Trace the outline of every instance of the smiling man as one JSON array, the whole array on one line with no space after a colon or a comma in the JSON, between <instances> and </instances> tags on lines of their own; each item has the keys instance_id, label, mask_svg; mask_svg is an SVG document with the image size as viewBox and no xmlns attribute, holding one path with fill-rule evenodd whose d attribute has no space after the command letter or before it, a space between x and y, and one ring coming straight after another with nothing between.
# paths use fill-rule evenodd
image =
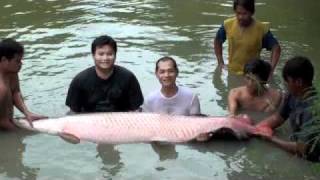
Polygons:
<instances>
[{"instance_id":1,"label":"smiling man","mask_svg":"<svg viewBox=\"0 0 320 180\"><path fill-rule=\"evenodd\" d=\"M144 105L142 110L149 112L155 112L174 115L197 115L201 114L199 100L197 96L189 88L185 87L177 86L176 84L176 80L179 71L176 62L173 58L169 57L161 57L156 63L155 73L161 85L161 89L150 93L147 97Z\"/></svg>"},{"instance_id":2,"label":"smiling man","mask_svg":"<svg viewBox=\"0 0 320 180\"><path fill-rule=\"evenodd\" d=\"M117 49L116 41L111 36L99 36L92 42L91 50L95 66L86 69L78 74L72 81L69 88L66 100L66 105L69 106L72 112L119 112L134 111L139 109L143 102L143 97L139 83L134 74L125 68L117 65L115 65Z\"/></svg>"},{"instance_id":3,"label":"smiling man","mask_svg":"<svg viewBox=\"0 0 320 180\"><path fill-rule=\"evenodd\" d=\"M281 50L278 42L270 31L266 23L263 23L253 18L255 11L255 0L234 0L233 5L233 9L236 16L225 20L223 24L219 29L216 34L216 38L214 40L214 51L218 62L218 66L222 68L226 65L225 64L222 54L222 45L227 39L228 43L228 61L229 59L228 69L231 73L241 75L243 72L243 68L245 64L249 61L254 58L259 58L260 56L261 49L265 48L271 51L271 71L269 79L270 79L277 64L279 60Z\"/></svg>"}]
</instances>

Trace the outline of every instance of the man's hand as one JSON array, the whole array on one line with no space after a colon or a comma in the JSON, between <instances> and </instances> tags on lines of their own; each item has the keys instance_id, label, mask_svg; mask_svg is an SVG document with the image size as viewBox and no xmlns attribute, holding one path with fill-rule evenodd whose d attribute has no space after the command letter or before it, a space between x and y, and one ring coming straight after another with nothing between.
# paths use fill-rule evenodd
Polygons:
<instances>
[{"instance_id":1,"label":"man's hand","mask_svg":"<svg viewBox=\"0 0 320 180\"><path fill-rule=\"evenodd\" d=\"M259 124L254 127L256 127L258 132L255 134L266 140L270 140L268 141L272 140L273 134L273 130L268 126L263 124Z\"/></svg>"},{"instance_id":2,"label":"man's hand","mask_svg":"<svg viewBox=\"0 0 320 180\"><path fill-rule=\"evenodd\" d=\"M28 122L29 122L31 127L33 127L33 126L32 122L36 120L45 119L49 117L41 115L40 115L30 112L29 111L26 115L26 118Z\"/></svg>"},{"instance_id":3,"label":"man's hand","mask_svg":"<svg viewBox=\"0 0 320 180\"><path fill-rule=\"evenodd\" d=\"M218 63L218 68L221 70L227 70L227 65L226 65L223 63Z\"/></svg>"}]
</instances>

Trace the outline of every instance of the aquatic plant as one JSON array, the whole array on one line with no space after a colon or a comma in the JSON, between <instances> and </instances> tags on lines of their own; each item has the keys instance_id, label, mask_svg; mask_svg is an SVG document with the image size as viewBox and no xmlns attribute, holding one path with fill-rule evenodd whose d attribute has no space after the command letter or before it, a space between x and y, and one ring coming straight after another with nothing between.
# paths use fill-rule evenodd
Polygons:
<instances>
[{"instance_id":1,"label":"aquatic plant","mask_svg":"<svg viewBox=\"0 0 320 180\"><path fill-rule=\"evenodd\" d=\"M320 154L320 152L315 152L313 151L320 151L320 100L319 96L320 92L319 91L318 93L316 89L308 89L306 94L304 95L303 100L308 103L312 103L310 107L306 109L311 114L311 118L308 122L304 124L301 131L294 134L301 139L306 140L305 144L308 144L307 152L304 153L308 154L314 152L314 153Z\"/></svg>"}]
</instances>

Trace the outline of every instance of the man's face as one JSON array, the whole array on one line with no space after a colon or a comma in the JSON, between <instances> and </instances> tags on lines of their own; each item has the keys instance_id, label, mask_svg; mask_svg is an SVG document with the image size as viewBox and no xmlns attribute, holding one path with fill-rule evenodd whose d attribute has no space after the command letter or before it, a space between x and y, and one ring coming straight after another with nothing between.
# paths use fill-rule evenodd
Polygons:
<instances>
[{"instance_id":1,"label":"man's face","mask_svg":"<svg viewBox=\"0 0 320 180\"><path fill-rule=\"evenodd\" d=\"M245 74L244 78L244 82L246 87L251 94L256 94L256 93L258 90L258 85L260 84L259 82L259 78L252 74Z\"/></svg>"},{"instance_id":2,"label":"man's face","mask_svg":"<svg viewBox=\"0 0 320 180\"><path fill-rule=\"evenodd\" d=\"M170 60L166 60L168 61L160 61L158 64L158 69L156 73L156 75L159 81L163 87L165 87L174 86L176 81L177 73L176 68L175 70L174 65L172 61Z\"/></svg>"},{"instance_id":3,"label":"man's face","mask_svg":"<svg viewBox=\"0 0 320 180\"><path fill-rule=\"evenodd\" d=\"M251 24L252 20L252 16L253 14L249 11L248 11L241 6L237 6L235 10L235 14L237 19L240 26L245 27L249 26Z\"/></svg>"},{"instance_id":4,"label":"man's face","mask_svg":"<svg viewBox=\"0 0 320 180\"><path fill-rule=\"evenodd\" d=\"M6 61L7 64L6 69L9 73L18 73L20 70L22 66L22 60L23 54L15 54L13 58L10 59L10 60L4 57L5 58L4 61Z\"/></svg>"},{"instance_id":5,"label":"man's face","mask_svg":"<svg viewBox=\"0 0 320 180\"><path fill-rule=\"evenodd\" d=\"M102 45L104 46L100 46L96 47L96 50L93 56L96 67L102 70L111 70L113 67L115 62L116 56L115 52L114 51L111 46L107 45Z\"/></svg>"},{"instance_id":6,"label":"man's face","mask_svg":"<svg viewBox=\"0 0 320 180\"><path fill-rule=\"evenodd\" d=\"M301 90L301 80L297 79L294 79L290 77L287 77L287 80L285 82L287 89L292 95L297 96L298 96Z\"/></svg>"}]
</instances>

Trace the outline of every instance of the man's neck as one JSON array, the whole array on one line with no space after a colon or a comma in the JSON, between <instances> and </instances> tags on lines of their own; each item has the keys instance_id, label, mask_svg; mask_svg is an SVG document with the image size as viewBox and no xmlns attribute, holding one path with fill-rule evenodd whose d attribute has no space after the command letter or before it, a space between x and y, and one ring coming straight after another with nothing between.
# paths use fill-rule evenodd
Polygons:
<instances>
[{"instance_id":1,"label":"man's neck","mask_svg":"<svg viewBox=\"0 0 320 180\"><path fill-rule=\"evenodd\" d=\"M243 29L243 30L249 27L253 24L254 24L255 21L254 18L251 18L250 21L249 20L247 24L243 24L243 25L239 23L239 27Z\"/></svg>"},{"instance_id":2,"label":"man's neck","mask_svg":"<svg viewBox=\"0 0 320 180\"><path fill-rule=\"evenodd\" d=\"M114 69L114 67L110 69L105 69L105 70L97 68L98 67L95 67L95 71L96 71L98 77L105 80L109 78L112 74Z\"/></svg>"},{"instance_id":3,"label":"man's neck","mask_svg":"<svg viewBox=\"0 0 320 180\"><path fill-rule=\"evenodd\" d=\"M303 99L307 98L314 93L312 84L311 86L306 86L302 88L301 89L297 95L298 98Z\"/></svg>"},{"instance_id":4,"label":"man's neck","mask_svg":"<svg viewBox=\"0 0 320 180\"><path fill-rule=\"evenodd\" d=\"M174 96L178 91L178 87L174 84L174 85L166 87L163 87L161 88L161 92L164 96L169 98L170 97Z\"/></svg>"},{"instance_id":5,"label":"man's neck","mask_svg":"<svg viewBox=\"0 0 320 180\"><path fill-rule=\"evenodd\" d=\"M248 93L253 97L260 97L266 94L268 90L268 89L265 85L261 84L261 86L257 87L258 88L254 91L249 91L247 88Z\"/></svg>"},{"instance_id":6,"label":"man's neck","mask_svg":"<svg viewBox=\"0 0 320 180\"><path fill-rule=\"evenodd\" d=\"M11 74L13 74L13 73L9 73L4 70L0 68L0 78L4 79L10 77Z\"/></svg>"}]
</instances>

